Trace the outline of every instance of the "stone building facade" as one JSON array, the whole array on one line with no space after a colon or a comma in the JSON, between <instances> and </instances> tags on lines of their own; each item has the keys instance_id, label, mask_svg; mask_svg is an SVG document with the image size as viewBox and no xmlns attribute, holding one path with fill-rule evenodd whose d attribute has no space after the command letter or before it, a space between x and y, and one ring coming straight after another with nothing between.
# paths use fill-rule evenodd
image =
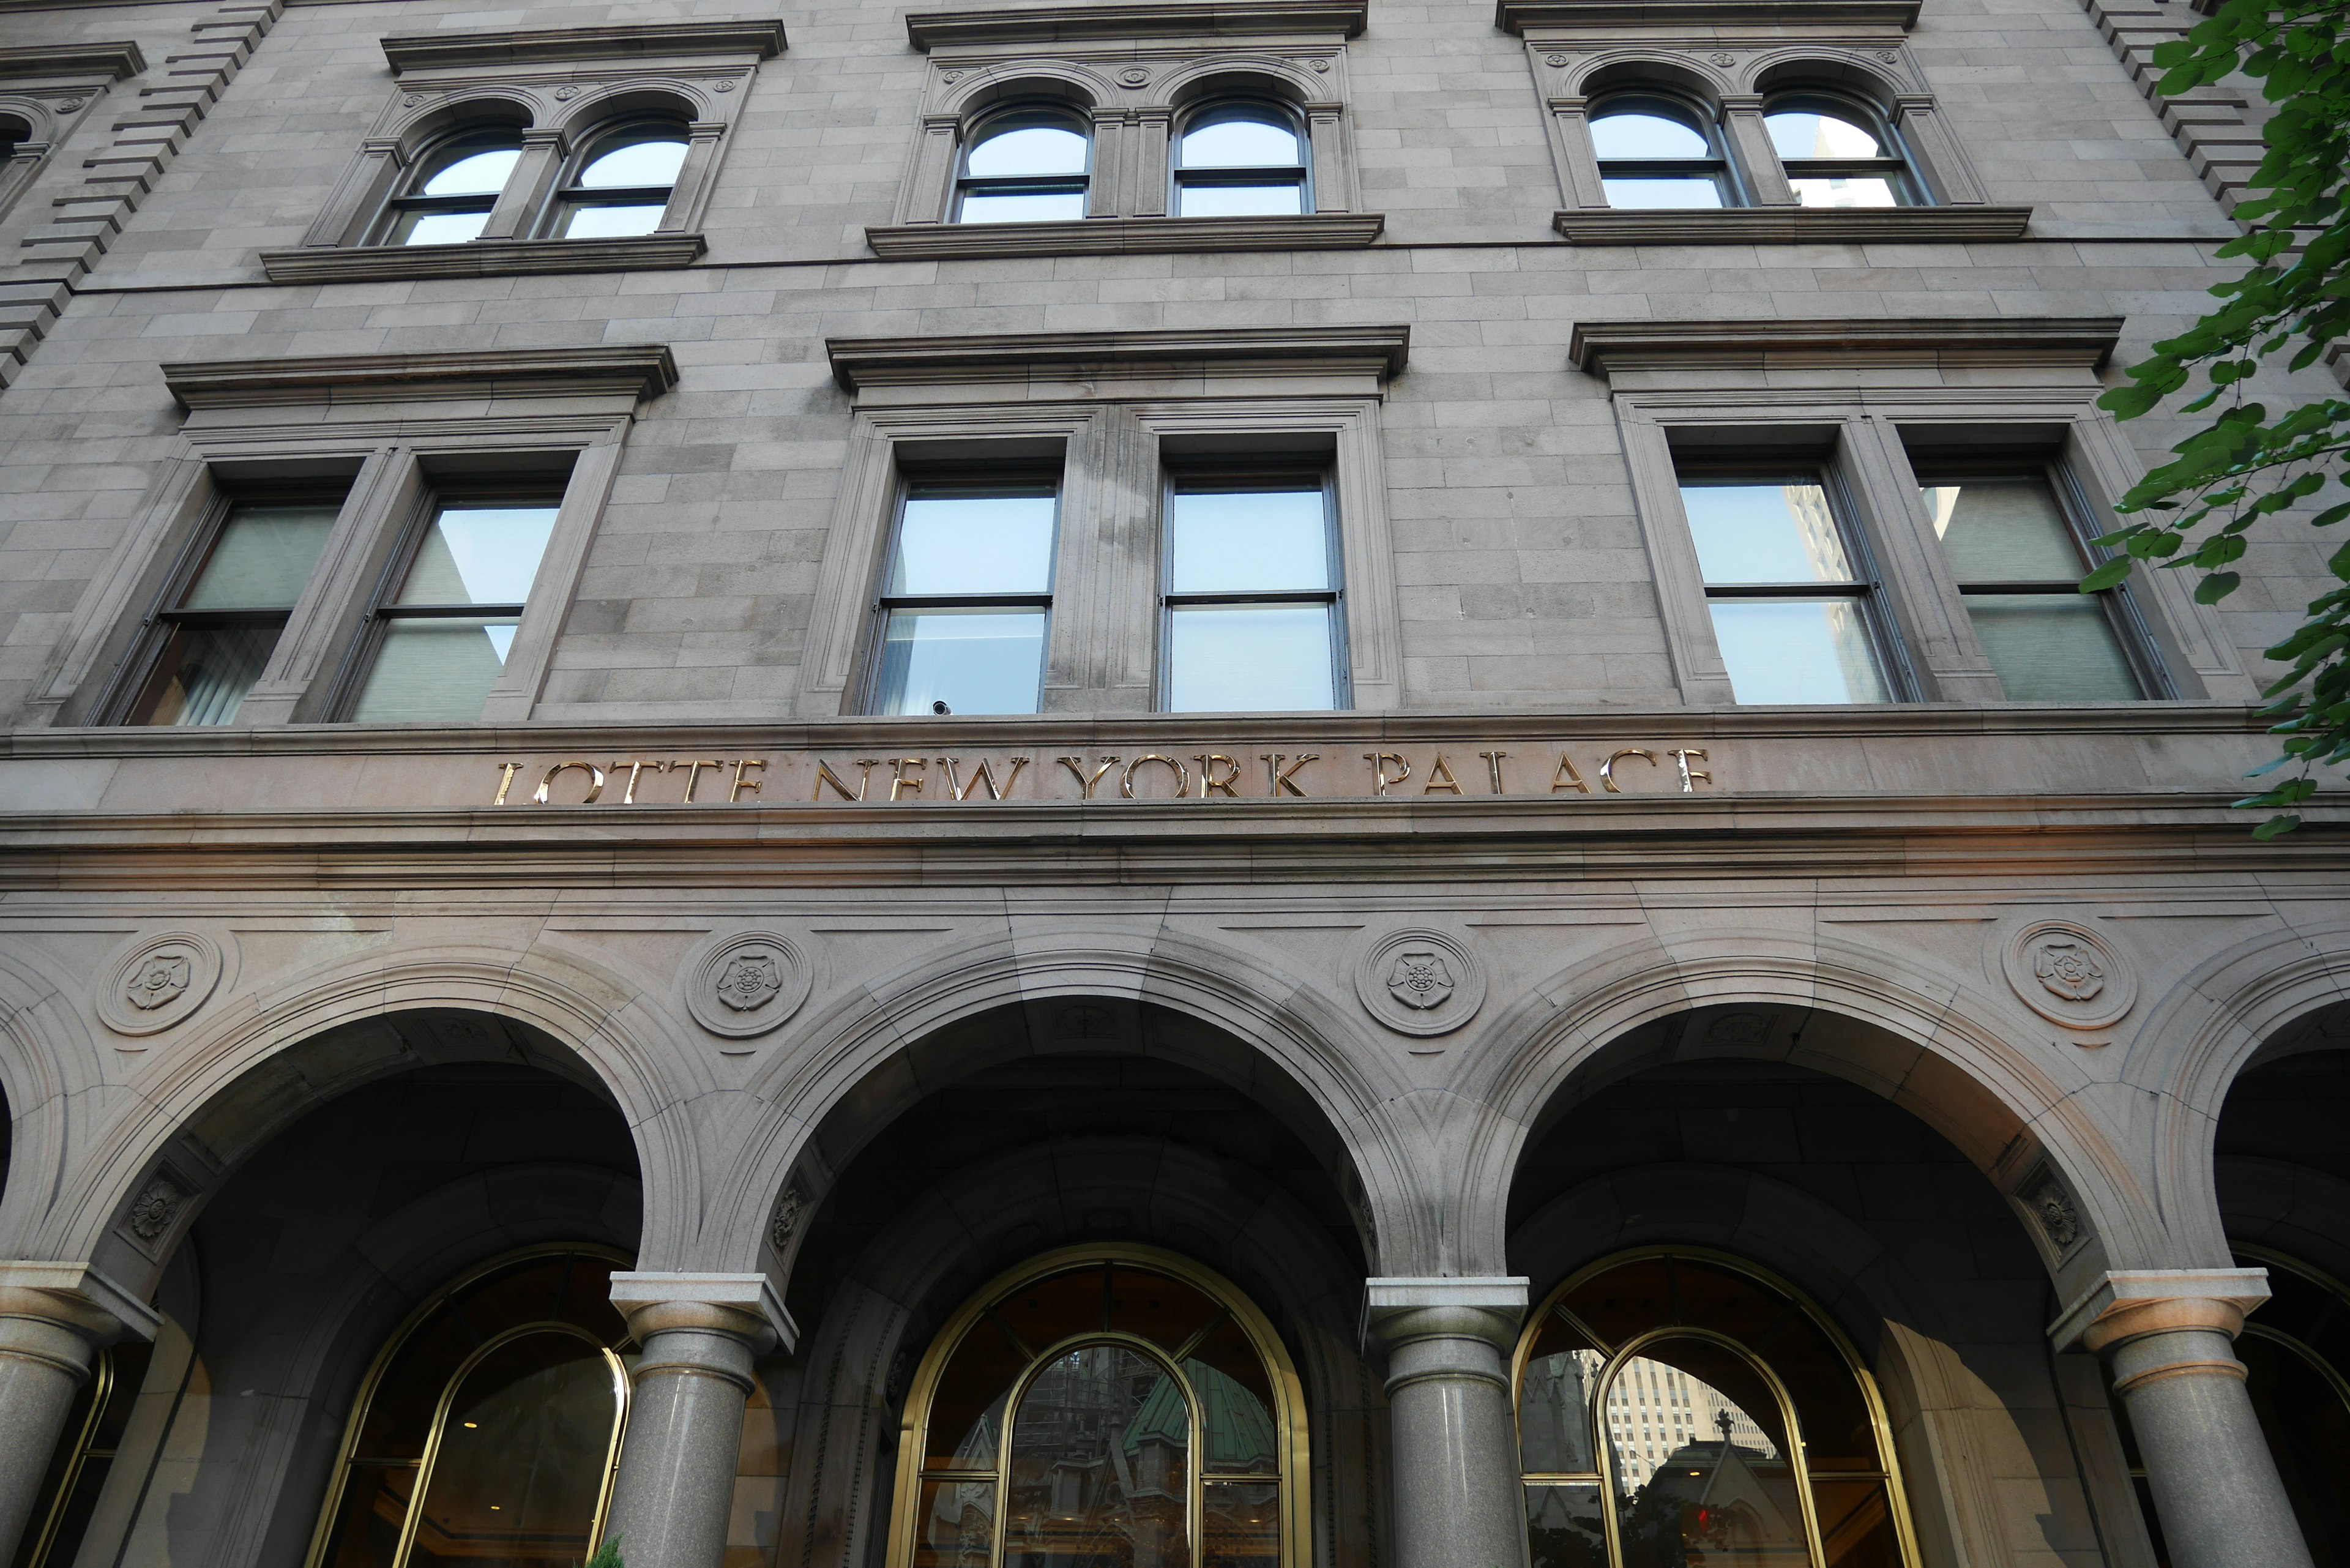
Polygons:
<instances>
[{"instance_id":1,"label":"stone building facade","mask_svg":"<svg viewBox=\"0 0 2350 1568\"><path fill-rule=\"evenodd\" d=\"M0 0L0 1550L28 1568L567 1565L608 1544L633 1568L1815 1566L1819 1568L2275 1568L2348 1563L2350 921L2338 813L2266 846L2227 805L2262 760L2262 656L2323 576L2305 530L2257 535L2235 597L2199 607L2175 573L2076 596L2114 500L2178 431L2111 421L2094 398L2204 306L2258 137L2244 93L2153 94L2146 51L2192 19L2178 0L1017 0L947 7L675 0Z\"/></svg>"}]
</instances>

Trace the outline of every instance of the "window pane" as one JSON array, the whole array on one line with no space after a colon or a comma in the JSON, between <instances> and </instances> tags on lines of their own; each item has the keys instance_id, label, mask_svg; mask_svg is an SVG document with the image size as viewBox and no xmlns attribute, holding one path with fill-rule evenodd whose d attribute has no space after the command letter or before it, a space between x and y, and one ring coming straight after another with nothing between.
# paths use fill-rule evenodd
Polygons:
<instances>
[{"instance_id":1,"label":"window pane","mask_svg":"<svg viewBox=\"0 0 2350 1568\"><path fill-rule=\"evenodd\" d=\"M627 237L654 234L665 210L664 204L577 205L568 211L561 237L571 238Z\"/></svg>"},{"instance_id":2,"label":"window pane","mask_svg":"<svg viewBox=\"0 0 2350 1568\"><path fill-rule=\"evenodd\" d=\"M1594 1349L1577 1346L1580 1337L1553 1315L1526 1363L1521 1388L1519 1421L1522 1468L1529 1473L1552 1474L1594 1473L1598 1469L1592 1444L1592 1399L1604 1358Z\"/></svg>"},{"instance_id":3,"label":"window pane","mask_svg":"<svg viewBox=\"0 0 2350 1568\"><path fill-rule=\"evenodd\" d=\"M442 506L421 545L396 603L402 605L519 604L525 600L557 514L554 506L452 505Z\"/></svg>"},{"instance_id":4,"label":"window pane","mask_svg":"<svg viewBox=\"0 0 2350 1568\"><path fill-rule=\"evenodd\" d=\"M986 133L969 151L965 171L974 179L1085 173L1087 163L1087 138L1063 124L1013 124Z\"/></svg>"},{"instance_id":5,"label":"window pane","mask_svg":"<svg viewBox=\"0 0 2350 1568\"><path fill-rule=\"evenodd\" d=\"M2100 597L2074 594L1969 595L1962 601L2009 701L2106 701L2139 700L2143 695Z\"/></svg>"},{"instance_id":6,"label":"window pane","mask_svg":"<svg viewBox=\"0 0 2350 1568\"><path fill-rule=\"evenodd\" d=\"M960 208L959 222L973 223L1049 222L1083 220L1087 215L1084 192L1027 193L966 192Z\"/></svg>"},{"instance_id":7,"label":"window pane","mask_svg":"<svg viewBox=\"0 0 2350 1568\"><path fill-rule=\"evenodd\" d=\"M1178 608L1170 617L1169 709L1173 711L1328 711L1334 708L1330 607L1316 606L1250 606Z\"/></svg>"},{"instance_id":8,"label":"window pane","mask_svg":"<svg viewBox=\"0 0 2350 1568\"><path fill-rule=\"evenodd\" d=\"M1232 1475L1273 1475L1278 1473L1280 1455L1271 1383L1261 1359L1236 1319L1227 1316L1206 1336L1183 1368L1199 1397L1206 1428L1204 1465L1209 1472Z\"/></svg>"},{"instance_id":9,"label":"window pane","mask_svg":"<svg viewBox=\"0 0 2350 1568\"><path fill-rule=\"evenodd\" d=\"M1882 1467L1876 1428L1857 1381L1842 1354L1812 1320L1798 1312L1759 1345L1787 1392L1804 1434L1805 1463L1816 1473L1877 1471Z\"/></svg>"},{"instance_id":10,"label":"window pane","mask_svg":"<svg viewBox=\"0 0 2350 1568\"><path fill-rule=\"evenodd\" d=\"M1194 119L1180 144L1180 166L1187 169L1298 166L1303 161L1299 139L1287 119L1263 109L1239 109L1213 112Z\"/></svg>"},{"instance_id":11,"label":"window pane","mask_svg":"<svg viewBox=\"0 0 2350 1568\"><path fill-rule=\"evenodd\" d=\"M1610 207L1633 210L1719 208L1725 205L1720 183L1711 177L1635 178L1604 177L1603 187Z\"/></svg>"},{"instance_id":12,"label":"window pane","mask_svg":"<svg viewBox=\"0 0 2350 1568\"><path fill-rule=\"evenodd\" d=\"M452 1394L409 1562L411 1568L494 1561L504 1568L567 1568L587 1554L619 1411L614 1373L601 1352L583 1339L560 1332L525 1334L497 1347L468 1372Z\"/></svg>"},{"instance_id":13,"label":"window pane","mask_svg":"<svg viewBox=\"0 0 2350 1568\"><path fill-rule=\"evenodd\" d=\"M994 1313L1035 1354L1064 1339L1096 1333L1107 1326L1107 1303L1103 1266L1095 1264L1030 1283L995 1304Z\"/></svg>"},{"instance_id":14,"label":"window pane","mask_svg":"<svg viewBox=\"0 0 2350 1568\"><path fill-rule=\"evenodd\" d=\"M1055 493L1047 487L1019 490L914 491L904 504L898 546L886 592L893 596L951 596L1045 592L1050 583L1055 514Z\"/></svg>"},{"instance_id":15,"label":"window pane","mask_svg":"<svg viewBox=\"0 0 2350 1568\"><path fill-rule=\"evenodd\" d=\"M1180 1387L1164 1367L1131 1348L1094 1345L1064 1353L1032 1383L1014 1418L1007 1491L1006 1568L1087 1568L1102 1563L1180 1563L1189 1560L1188 1521L1191 1416Z\"/></svg>"},{"instance_id":16,"label":"window pane","mask_svg":"<svg viewBox=\"0 0 2350 1568\"><path fill-rule=\"evenodd\" d=\"M475 212L411 212L401 214L388 243L404 245L424 245L470 243L480 235L489 214L487 209Z\"/></svg>"},{"instance_id":17,"label":"window pane","mask_svg":"<svg viewBox=\"0 0 2350 1568\"><path fill-rule=\"evenodd\" d=\"M135 725L178 726L218 726L232 722L243 701L264 669L285 626L283 615L252 622L220 626L174 626L153 672L124 722Z\"/></svg>"},{"instance_id":18,"label":"window pane","mask_svg":"<svg viewBox=\"0 0 2350 1568\"><path fill-rule=\"evenodd\" d=\"M1609 1568L1598 1483L1594 1482L1559 1485L1528 1485L1525 1495L1531 1568Z\"/></svg>"},{"instance_id":19,"label":"window pane","mask_svg":"<svg viewBox=\"0 0 2350 1568\"><path fill-rule=\"evenodd\" d=\"M657 132L647 134L645 140L630 141L597 153L582 170L577 184L591 189L672 185L677 178L689 146L684 139Z\"/></svg>"},{"instance_id":20,"label":"window pane","mask_svg":"<svg viewBox=\"0 0 2350 1568\"><path fill-rule=\"evenodd\" d=\"M339 503L313 504L261 505L240 504L231 509L201 570L181 601L181 607L194 609L291 608L307 585L339 512Z\"/></svg>"},{"instance_id":21,"label":"window pane","mask_svg":"<svg viewBox=\"0 0 2350 1568\"><path fill-rule=\"evenodd\" d=\"M1801 206L1814 208L1887 208L1902 205L1892 184L1883 177L1801 177L1791 180Z\"/></svg>"},{"instance_id":22,"label":"window pane","mask_svg":"<svg viewBox=\"0 0 2350 1568\"><path fill-rule=\"evenodd\" d=\"M1829 1480L1814 1483L1813 1493L1826 1568L1904 1568L1885 1483L1879 1480Z\"/></svg>"},{"instance_id":23,"label":"window pane","mask_svg":"<svg viewBox=\"0 0 2350 1568\"><path fill-rule=\"evenodd\" d=\"M1589 121L1596 154L1602 160L1663 160L1709 157L1711 151L1705 137L1692 126L1664 116L1633 111L1607 114Z\"/></svg>"},{"instance_id":24,"label":"window pane","mask_svg":"<svg viewBox=\"0 0 2350 1568\"><path fill-rule=\"evenodd\" d=\"M1303 213L1302 186L1295 182L1282 184L1186 186L1179 191L1179 216L1294 215Z\"/></svg>"},{"instance_id":25,"label":"window pane","mask_svg":"<svg viewBox=\"0 0 2350 1568\"><path fill-rule=\"evenodd\" d=\"M1921 490L1952 573L1961 585L1981 582L2077 581L2085 569L2064 517L2046 482L2037 479L1993 479L1931 485Z\"/></svg>"},{"instance_id":26,"label":"window pane","mask_svg":"<svg viewBox=\"0 0 2350 1568\"><path fill-rule=\"evenodd\" d=\"M984 1568L992 1560L993 1546L993 1508L996 1482L927 1481L920 1488L920 1509L916 1521L912 1568Z\"/></svg>"},{"instance_id":27,"label":"window pane","mask_svg":"<svg viewBox=\"0 0 2350 1568\"><path fill-rule=\"evenodd\" d=\"M1765 123L1775 150L1783 159L1835 159L1886 157L1890 155L1875 134L1854 120L1828 113L1807 109L1790 109L1767 114Z\"/></svg>"},{"instance_id":28,"label":"window pane","mask_svg":"<svg viewBox=\"0 0 2350 1568\"><path fill-rule=\"evenodd\" d=\"M893 611L886 628L878 693L881 713L932 713L940 701L957 715L1032 713L1037 710L1045 614L1042 611L963 610Z\"/></svg>"},{"instance_id":29,"label":"window pane","mask_svg":"<svg viewBox=\"0 0 2350 1568\"><path fill-rule=\"evenodd\" d=\"M1279 1486L1274 1482L1223 1482L1208 1484L1204 1490L1204 1568L1278 1568L1280 1532Z\"/></svg>"},{"instance_id":30,"label":"window pane","mask_svg":"<svg viewBox=\"0 0 2350 1568\"><path fill-rule=\"evenodd\" d=\"M474 151L459 156L429 177L419 189L419 194L432 196L475 195L495 196L502 191L519 157L519 147Z\"/></svg>"},{"instance_id":31,"label":"window pane","mask_svg":"<svg viewBox=\"0 0 2350 1568\"><path fill-rule=\"evenodd\" d=\"M1705 580L1709 586L1855 581L1853 565L1822 485L1793 480L1780 483L1685 482L1679 489Z\"/></svg>"},{"instance_id":32,"label":"window pane","mask_svg":"<svg viewBox=\"0 0 2350 1568\"><path fill-rule=\"evenodd\" d=\"M1316 484L1248 490L1177 489L1170 499L1170 591L1177 594L1280 591L1327 591L1333 587L1325 492Z\"/></svg>"},{"instance_id":33,"label":"window pane","mask_svg":"<svg viewBox=\"0 0 2350 1568\"><path fill-rule=\"evenodd\" d=\"M389 620L372 670L350 716L353 722L468 722L479 718L489 691L501 672L519 622L513 618L434 618Z\"/></svg>"},{"instance_id":34,"label":"window pane","mask_svg":"<svg viewBox=\"0 0 2350 1568\"><path fill-rule=\"evenodd\" d=\"M1887 702L1891 699L1857 604L1848 598L1781 601L1715 601L1709 606L1737 701L1742 704Z\"/></svg>"},{"instance_id":35,"label":"window pane","mask_svg":"<svg viewBox=\"0 0 2350 1568\"><path fill-rule=\"evenodd\" d=\"M2255 1332L2238 1338L2236 1355L2247 1367L2248 1394L2313 1556L2319 1563L2341 1563L2350 1545L2350 1502L2342 1481L2350 1472L2350 1413L2330 1379L2297 1348Z\"/></svg>"},{"instance_id":36,"label":"window pane","mask_svg":"<svg viewBox=\"0 0 2350 1568\"><path fill-rule=\"evenodd\" d=\"M321 1568L391 1568L418 1472L412 1465L359 1463L349 1468L326 1550L321 1559Z\"/></svg>"},{"instance_id":37,"label":"window pane","mask_svg":"<svg viewBox=\"0 0 2350 1568\"><path fill-rule=\"evenodd\" d=\"M1658 1342L1622 1366L1607 1393L1618 1514L1626 1568L1664 1568L1701 1558L1711 1568L1799 1568L1810 1554L1777 1401L1750 1364L1711 1342L1673 1339ZM1664 1408L1688 1411L1688 1423L1643 1421L1636 1395L1650 1395L1649 1416Z\"/></svg>"},{"instance_id":38,"label":"window pane","mask_svg":"<svg viewBox=\"0 0 2350 1568\"><path fill-rule=\"evenodd\" d=\"M1123 1264L1114 1268L1110 1327L1144 1337L1171 1352L1182 1347L1194 1334L1216 1319L1222 1309L1211 1299L1187 1283L1149 1270Z\"/></svg>"}]
</instances>

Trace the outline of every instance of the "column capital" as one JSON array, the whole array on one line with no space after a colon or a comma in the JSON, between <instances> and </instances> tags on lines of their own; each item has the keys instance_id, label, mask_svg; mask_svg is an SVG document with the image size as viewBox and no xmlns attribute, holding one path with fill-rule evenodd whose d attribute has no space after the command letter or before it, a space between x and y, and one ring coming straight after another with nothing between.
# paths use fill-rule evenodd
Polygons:
<instances>
[{"instance_id":1,"label":"column capital","mask_svg":"<svg viewBox=\"0 0 2350 1568\"><path fill-rule=\"evenodd\" d=\"M755 1355L779 1345L787 1353L796 1346L797 1330L769 1278L764 1273L739 1274L668 1272L619 1272L611 1275L610 1299L642 1345L652 1334L682 1332L723 1335L744 1342Z\"/></svg>"},{"instance_id":2,"label":"column capital","mask_svg":"<svg viewBox=\"0 0 2350 1568\"><path fill-rule=\"evenodd\" d=\"M152 1341L161 1324L161 1314L94 1268L83 1263L44 1261L0 1261L0 1353L48 1364L78 1382L88 1376L96 1351L123 1337Z\"/></svg>"},{"instance_id":3,"label":"column capital","mask_svg":"<svg viewBox=\"0 0 2350 1568\"><path fill-rule=\"evenodd\" d=\"M2270 1296L2264 1270L2258 1268L2108 1271L2087 1291L2067 1306L2047 1331L2057 1351L2082 1349L2101 1354L2130 1341L2159 1334L2197 1331L2221 1334L2232 1340L2241 1329L2245 1315Z\"/></svg>"},{"instance_id":4,"label":"column capital","mask_svg":"<svg viewBox=\"0 0 2350 1568\"><path fill-rule=\"evenodd\" d=\"M1411 1340L1438 1337L1482 1339L1506 1355L1513 1349L1518 1329L1528 1307L1530 1281L1523 1276L1390 1276L1367 1279L1358 1331L1359 1341L1366 1349L1375 1344L1390 1348Z\"/></svg>"}]
</instances>

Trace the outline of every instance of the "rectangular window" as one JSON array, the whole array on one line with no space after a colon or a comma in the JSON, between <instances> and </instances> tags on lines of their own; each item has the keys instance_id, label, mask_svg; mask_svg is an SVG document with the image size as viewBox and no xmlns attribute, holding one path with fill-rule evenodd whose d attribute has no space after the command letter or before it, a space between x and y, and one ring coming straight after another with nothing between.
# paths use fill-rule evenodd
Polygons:
<instances>
[{"instance_id":1,"label":"rectangular window","mask_svg":"<svg viewBox=\"0 0 2350 1568\"><path fill-rule=\"evenodd\" d=\"M468 722L477 720L503 669L557 514L559 496L538 494L439 496L404 554L395 555L392 571L369 614L359 649L361 672L346 719L355 722Z\"/></svg>"},{"instance_id":2,"label":"rectangular window","mask_svg":"<svg viewBox=\"0 0 2350 1568\"><path fill-rule=\"evenodd\" d=\"M1025 714L1038 711L1058 512L1058 485L1053 482L923 483L907 487L885 571L872 711L887 714Z\"/></svg>"},{"instance_id":3,"label":"rectangular window","mask_svg":"<svg viewBox=\"0 0 2350 1568\"><path fill-rule=\"evenodd\" d=\"M2025 466L1940 468L1918 464L1923 498L1973 628L2008 700L2073 702L2136 701L2162 690L2161 679L2125 595L2119 589L2083 596L2076 585L2090 566L2082 529L2062 494L2061 481L2044 470Z\"/></svg>"},{"instance_id":4,"label":"rectangular window","mask_svg":"<svg viewBox=\"0 0 2350 1568\"><path fill-rule=\"evenodd\" d=\"M1743 704L1852 704L1893 701L1896 693L1873 575L1856 536L1841 524L1821 472L1795 472L1682 475L1679 491L1700 566L1712 624L1737 702Z\"/></svg>"},{"instance_id":5,"label":"rectangular window","mask_svg":"<svg viewBox=\"0 0 2350 1568\"><path fill-rule=\"evenodd\" d=\"M230 723L268 663L293 607L310 578L341 508L341 495L233 502L165 594L166 607L156 613L148 639L147 669L121 722L136 726L217 726Z\"/></svg>"},{"instance_id":6,"label":"rectangular window","mask_svg":"<svg viewBox=\"0 0 2350 1568\"><path fill-rule=\"evenodd\" d=\"M1292 711L1336 710L1346 702L1336 537L1328 480L1322 473L1175 478L1168 486L1162 629L1163 706L1170 711Z\"/></svg>"}]
</instances>

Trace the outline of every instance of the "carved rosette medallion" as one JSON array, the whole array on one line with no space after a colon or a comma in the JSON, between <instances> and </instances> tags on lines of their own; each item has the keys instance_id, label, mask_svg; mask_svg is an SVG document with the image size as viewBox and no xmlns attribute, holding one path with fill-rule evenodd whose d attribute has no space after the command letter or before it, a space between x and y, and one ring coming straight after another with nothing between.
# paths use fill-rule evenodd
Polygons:
<instances>
[{"instance_id":1,"label":"carved rosette medallion","mask_svg":"<svg viewBox=\"0 0 2350 1568\"><path fill-rule=\"evenodd\" d=\"M807 1200L795 1179L787 1184L778 1199L771 1216L769 1241L777 1254L788 1256L790 1245L797 1232L807 1206Z\"/></svg>"},{"instance_id":2,"label":"carved rosette medallion","mask_svg":"<svg viewBox=\"0 0 2350 1568\"><path fill-rule=\"evenodd\" d=\"M2136 998L2135 974L2119 955L2094 929L2066 920L2041 920L2025 926L2007 941L2002 959L2005 976L2017 996L2041 1016L2065 1027L2079 1030L2100 1030L2126 1015Z\"/></svg>"},{"instance_id":3,"label":"carved rosette medallion","mask_svg":"<svg viewBox=\"0 0 2350 1568\"><path fill-rule=\"evenodd\" d=\"M141 1241L153 1242L171 1231L188 1195L166 1177L158 1176L149 1180L133 1200L126 1217L127 1228Z\"/></svg>"},{"instance_id":4,"label":"carved rosette medallion","mask_svg":"<svg viewBox=\"0 0 2350 1568\"><path fill-rule=\"evenodd\" d=\"M1151 71L1146 67L1138 65L1126 67L1118 73L1118 80L1123 85L1129 88L1140 88L1148 85L1151 78Z\"/></svg>"},{"instance_id":5,"label":"carved rosette medallion","mask_svg":"<svg viewBox=\"0 0 2350 1568\"><path fill-rule=\"evenodd\" d=\"M195 931L179 930L138 940L107 970L96 999L99 1020L116 1034L140 1038L172 1029L203 1006L220 981L223 965L220 947L210 938Z\"/></svg>"},{"instance_id":6,"label":"carved rosette medallion","mask_svg":"<svg viewBox=\"0 0 2350 1568\"><path fill-rule=\"evenodd\" d=\"M2060 1258L2071 1251L2086 1235L2086 1227L2074 1200L2054 1171L2043 1167L2033 1174L2017 1198Z\"/></svg>"},{"instance_id":7,"label":"carved rosette medallion","mask_svg":"<svg viewBox=\"0 0 2350 1568\"><path fill-rule=\"evenodd\" d=\"M810 965L795 942L777 933L755 931L721 937L689 971L686 1000L692 1017L708 1032L730 1039L746 1039L766 1033L788 1020L806 1000L813 981Z\"/></svg>"},{"instance_id":8,"label":"carved rosette medallion","mask_svg":"<svg viewBox=\"0 0 2350 1568\"><path fill-rule=\"evenodd\" d=\"M1386 1027L1407 1035L1430 1037L1450 1033L1467 1023L1482 1007L1486 987L1482 966L1465 944L1448 933L1423 929L1395 931L1375 941L1360 957L1354 971L1357 992L1365 1008Z\"/></svg>"}]
</instances>

